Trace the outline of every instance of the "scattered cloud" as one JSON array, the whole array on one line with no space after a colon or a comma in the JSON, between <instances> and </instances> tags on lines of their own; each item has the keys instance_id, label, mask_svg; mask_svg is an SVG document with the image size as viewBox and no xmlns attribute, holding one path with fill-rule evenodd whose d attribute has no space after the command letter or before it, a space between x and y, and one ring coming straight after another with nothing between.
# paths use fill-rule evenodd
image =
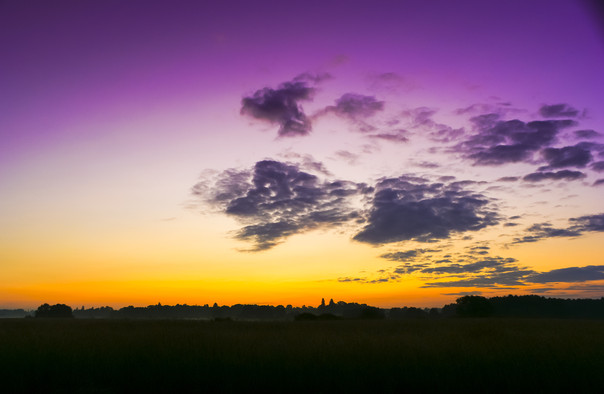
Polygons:
<instances>
[{"instance_id":1,"label":"scattered cloud","mask_svg":"<svg viewBox=\"0 0 604 394\"><path fill-rule=\"evenodd\" d=\"M408 121L408 128L413 129L427 136L432 140L436 142L447 143L455 140L461 137L464 133L464 128L454 128L448 125L437 122L432 118L438 110L425 107L419 107L417 108L403 111L401 115Z\"/></svg>"},{"instance_id":2,"label":"scattered cloud","mask_svg":"<svg viewBox=\"0 0 604 394\"><path fill-rule=\"evenodd\" d=\"M490 200L485 196L465 190L457 185L446 185L442 183L429 183L427 179L410 176L402 176L398 178L390 178L382 179L376 186L371 208L367 218L367 224L354 238L355 240L376 245L414 239L418 241L427 242L433 240L446 238L455 232L475 231L498 223L497 213L488 208Z\"/></svg>"},{"instance_id":3,"label":"scattered cloud","mask_svg":"<svg viewBox=\"0 0 604 394\"><path fill-rule=\"evenodd\" d=\"M585 129L587 130L578 130L574 131L574 134L576 138L585 139L592 139L597 138L601 136L601 134L595 131L590 129Z\"/></svg>"},{"instance_id":4,"label":"scattered cloud","mask_svg":"<svg viewBox=\"0 0 604 394\"><path fill-rule=\"evenodd\" d=\"M408 134L408 130L400 129L394 132L384 133L372 134L367 136L370 138L381 139L389 142L400 143L406 143L409 141Z\"/></svg>"},{"instance_id":5,"label":"scattered cloud","mask_svg":"<svg viewBox=\"0 0 604 394\"><path fill-rule=\"evenodd\" d=\"M411 250L394 252L383 254L379 257L386 259L386 260L403 262L415 260L418 257L424 254L439 252L441 250L435 249L413 249Z\"/></svg>"},{"instance_id":6,"label":"scattered cloud","mask_svg":"<svg viewBox=\"0 0 604 394\"><path fill-rule=\"evenodd\" d=\"M333 181L320 179L317 175L302 170L300 165L270 160L264 160L256 163L252 170L228 170L221 173L213 180L201 182L193 188L193 193L218 207L223 212L240 220L244 225L236 234L234 238L254 243L253 252L269 249L282 242L291 235L322 227L333 227L357 219L360 215L349 206L347 199L351 196L371 192L372 189L363 184L337 180Z\"/></svg>"},{"instance_id":7,"label":"scattered cloud","mask_svg":"<svg viewBox=\"0 0 604 394\"><path fill-rule=\"evenodd\" d=\"M599 162L595 162L590 166L592 170L596 171L597 172L604 172L604 161L597 161Z\"/></svg>"},{"instance_id":8,"label":"scattered cloud","mask_svg":"<svg viewBox=\"0 0 604 394\"><path fill-rule=\"evenodd\" d=\"M526 162L532 162L534 153L541 149L553 143L561 130L576 123L571 120L559 120L533 121L526 123L517 119L506 121L498 120L498 114L490 114L472 118L476 132L464 141L453 148L453 152L459 152L467 159L473 162L473 165L486 166L497 166L509 163Z\"/></svg>"},{"instance_id":9,"label":"scattered cloud","mask_svg":"<svg viewBox=\"0 0 604 394\"><path fill-rule=\"evenodd\" d=\"M505 176L507 177L502 177L497 180L499 182L515 182L519 180L521 178L514 176Z\"/></svg>"},{"instance_id":10,"label":"scattered cloud","mask_svg":"<svg viewBox=\"0 0 604 394\"><path fill-rule=\"evenodd\" d=\"M571 282L582 282L598 280L604 280L604 265L598 266L571 267L553 270L536 274L527 278L527 281L533 283Z\"/></svg>"},{"instance_id":11,"label":"scattered cloud","mask_svg":"<svg viewBox=\"0 0 604 394\"><path fill-rule=\"evenodd\" d=\"M375 131L375 127L367 123L367 119L372 117L377 113L384 109L384 102L378 100L373 96L364 95L353 93L346 93L336 100L335 105L326 107L322 110L318 111L315 117L320 117L329 114L334 114L339 117L347 120L355 125L358 131L365 132Z\"/></svg>"},{"instance_id":12,"label":"scattered cloud","mask_svg":"<svg viewBox=\"0 0 604 394\"><path fill-rule=\"evenodd\" d=\"M578 146L568 146L561 148L547 148L542 150L542 155L549 165L538 170L556 169L557 168L573 167L584 168L593 159L590 150Z\"/></svg>"},{"instance_id":13,"label":"scattered cloud","mask_svg":"<svg viewBox=\"0 0 604 394\"><path fill-rule=\"evenodd\" d=\"M567 228L555 228L549 223L541 223L533 225L527 229L528 234L518 238L515 238L512 244L536 242L544 239L558 237L577 237L587 232L604 232L604 212L603 214L589 215L569 219L569 224Z\"/></svg>"},{"instance_id":14,"label":"scattered cloud","mask_svg":"<svg viewBox=\"0 0 604 394\"><path fill-rule=\"evenodd\" d=\"M346 162L350 165L355 165L358 163L359 155L346 150L340 150L335 152L335 156L339 159L340 159Z\"/></svg>"},{"instance_id":15,"label":"scattered cloud","mask_svg":"<svg viewBox=\"0 0 604 394\"><path fill-rule=\"evenodd\" d=\"M467 291L465 292L447 293L441 293L442 295L453 296L464 296L481 295L484 293L481 291Z\"/></svg>"},{"instance_id":16,"label":"scattered cloud","mask_svg":"<svg viewBox=\"0 0 604 394\"><path fill-rule=\"evenodd\" d=\"M563 104L544 105L540 108L539 112L543 117L548 118L573 118L579 116L579 111L567 104L561 103Z\"/></svg>"},{"instance_id":17,"label":"scattered cloud","mask_svg":"<svg viewBox=\"0 0 604 394\"><path fill-rule=\"evenodd\" d=\"M326 111L335 113L340 116L354 120L361 118L367 118L372 116L384 109L384 101L379 101L373 96L369 96L352 93L346 93L336 100L336 105L334 106L327 107Z\"/></svg>"},{"instance_id":18,"label":"scattered cloud","mask_svg":"<svg viewBox=\"0 0 604 394\"><path fill-rule=\"evenodd\" d=\"M309 86L304 77L293 81L282 83L278 88L274 89L267 87L257 91L253 95L243 98L241 102L241 114L245 115L279 125L278 135L282 137L303 136L311 132L311 123L300 105L300 101L306 101L311 100L315 92L315 88Z\"/></svg>"},{"instance_id":19,"label":"scattered cloud","mask_svg":"<svg viewBox=\"0 0 604 394\"><path fill-rule=\"evenodd\" d=\"M527 182L540 182L546 180L563 180L570 181L584 179L586 175L579 171L563 170L555 172L537 172L529 174L523 177L523 180Z\"/></svg>"}]
</instances>

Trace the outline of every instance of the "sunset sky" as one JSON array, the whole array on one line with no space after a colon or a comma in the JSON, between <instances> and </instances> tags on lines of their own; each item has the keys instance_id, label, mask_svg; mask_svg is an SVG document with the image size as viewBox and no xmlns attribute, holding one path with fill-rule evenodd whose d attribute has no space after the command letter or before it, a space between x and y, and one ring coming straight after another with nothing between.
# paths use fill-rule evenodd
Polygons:
<instances>
[{"instance_id":1,"label":"sunset sky","mask_svg":"<svg viewBox=\"0 0 604 394\"><path fill-rule=\"evenodd\" d=\"M381 306L441 306L463 295L536 294L555 297L604 297L604 22L592 3L572 0L452 1L108 1L3 1L0 10L0 308L34 308L45 302L74 306L238 303L318 305L323 298Z\"/></svg>"}]
</instances>

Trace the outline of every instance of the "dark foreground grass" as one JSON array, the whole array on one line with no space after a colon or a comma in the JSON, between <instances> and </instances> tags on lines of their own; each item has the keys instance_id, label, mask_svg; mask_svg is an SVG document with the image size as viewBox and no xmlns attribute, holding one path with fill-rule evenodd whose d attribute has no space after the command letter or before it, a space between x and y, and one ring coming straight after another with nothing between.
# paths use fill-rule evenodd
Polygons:
<instances>
[{"instance_id":1,"label":"dark foreground grass","mask_svg":"<svg viewBox=\"0 0 604 394\"><path fill-rule=\"evenodd\" d=\"M255 322L155 321L105 320L64 320L0 319L0 392L183 392L250 391L255 388L265 392L407 392L600 392L604 387L604 321L544 320L474 320L468 319L389 321Z\"/></svg>"}]
</instances>

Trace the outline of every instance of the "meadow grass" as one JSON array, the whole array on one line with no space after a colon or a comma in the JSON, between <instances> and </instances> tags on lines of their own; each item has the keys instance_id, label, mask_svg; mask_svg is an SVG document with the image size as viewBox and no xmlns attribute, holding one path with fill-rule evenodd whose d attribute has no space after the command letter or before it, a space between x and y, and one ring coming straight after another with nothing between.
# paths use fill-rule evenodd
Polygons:
<instances>
[{"instance_id":1,"label":"meadow grass","mask_svg":"<svg viewBox=\"0 0 604 394\"><path fill-rule=\"evenodd\" d=\"M275 392L452 392L471 391L494 392L600 392L604 385L604 321L513 319L462 319L382 321L233 322L216 322L185 320L84 320L0 319L0 379L4 392L190 392L249 391L255 388Z\"/></svg>"}]
</instances>

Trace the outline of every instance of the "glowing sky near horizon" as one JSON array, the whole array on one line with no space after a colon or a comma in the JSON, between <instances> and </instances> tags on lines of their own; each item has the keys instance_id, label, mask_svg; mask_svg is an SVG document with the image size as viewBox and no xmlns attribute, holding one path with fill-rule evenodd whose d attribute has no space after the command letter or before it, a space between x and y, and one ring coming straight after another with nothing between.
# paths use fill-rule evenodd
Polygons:
<instances>
[{"instance_id":1,"label":"glowing sky near horizon","mask_svg":"<svg viewBox=\"0 0 604 394\"><path fill-rule=\"evenodd\" d=\"M564 297L604 297L604 28L598 9L588 2L543 0L494 2L440 1L222 2L106 1L2 2L0 11L0 307L35 307L44 302L79 305L218 304L253 303L316 305L322 297L381 306L441 306L464 294L535 294Z\"/></svg>"}]
</instances>

